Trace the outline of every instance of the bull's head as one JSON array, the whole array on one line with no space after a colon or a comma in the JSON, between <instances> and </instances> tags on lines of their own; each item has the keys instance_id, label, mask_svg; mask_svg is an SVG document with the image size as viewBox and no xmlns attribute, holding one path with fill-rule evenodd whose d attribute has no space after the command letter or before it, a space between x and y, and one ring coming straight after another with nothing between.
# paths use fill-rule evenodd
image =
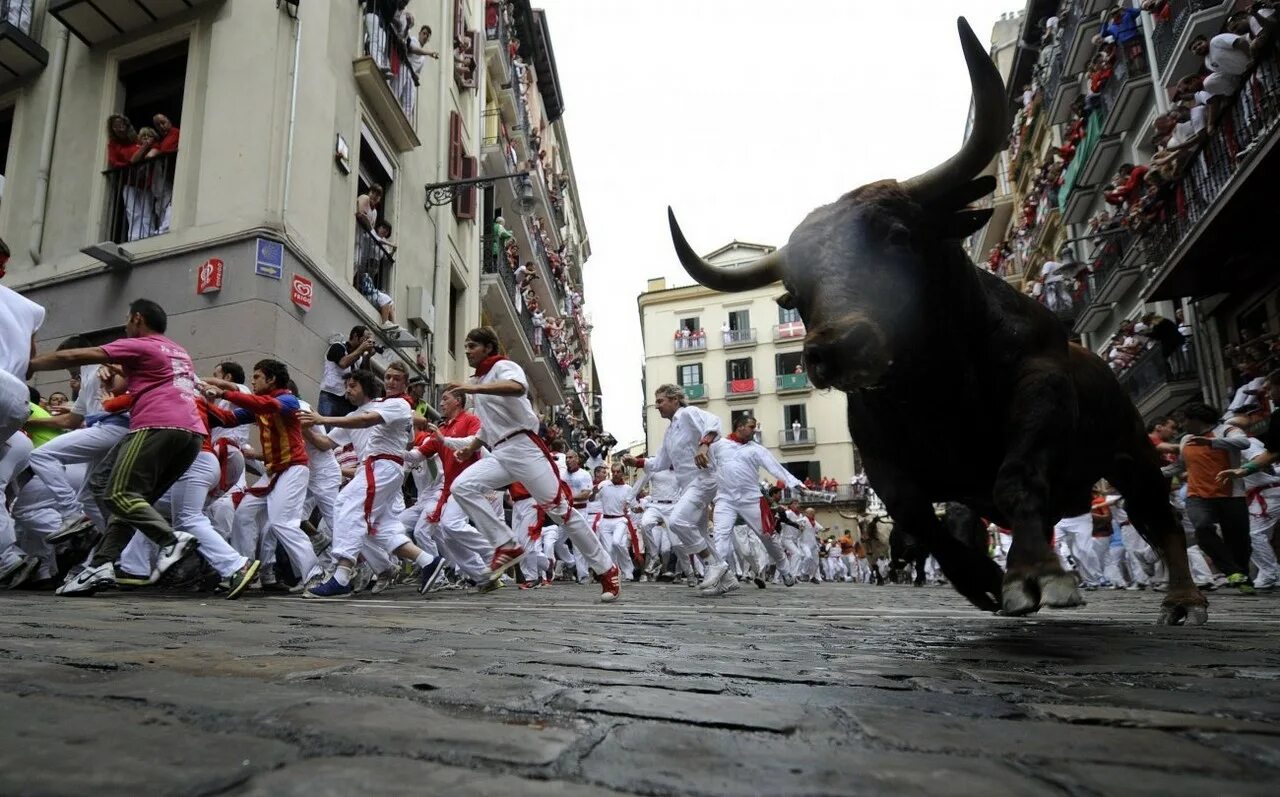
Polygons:
<instances>
[{"instance_id":1,"label":"bull's head","mask_svg":"<svg viewBox=\"0 0 1280 797\"><path fill-rule=\"evenodd\" d=\"M885 181L858 188L831 204L813 211L796 229L784 247L742 268L715 267L697 255L687 242L669 208L669 217L674 244L683 267L702 285L724 292L745 291L781 281L787 291L777 300L782 307L797 308L808 329L804 351L809 377L816 386L851 390L878 386L894 361L920 344L921 320L932 310L926 285L937 282L938 261L961 258L957 241L985 224L992 212L966 207L994 189L994 177L976 178L1000 150L1009 130L1008 107L1000 74L964 18L957 21L975 99L975 124L961 150L941 165L905 182Z\"/></svg>"}]
</instances>

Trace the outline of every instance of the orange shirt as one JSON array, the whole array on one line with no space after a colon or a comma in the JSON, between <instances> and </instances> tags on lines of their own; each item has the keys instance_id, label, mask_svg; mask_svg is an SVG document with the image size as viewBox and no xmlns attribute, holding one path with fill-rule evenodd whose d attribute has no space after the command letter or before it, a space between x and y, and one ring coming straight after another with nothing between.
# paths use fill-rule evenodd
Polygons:
<instances>
[{"instance_id":1,"label":"orange shirt","mask_svg":"<svg viewBox=\"0 0 1280 797\"><path fill-rule=\"evenodd\" d=\"M1188 495L1201 498L1228 498L1234 496L1232 481L1220 483L1216 480L1216 475L1221 471L1232 467L1230 452L1205 445L1191 445L1183 444L1182 455L1186 468ZM1203 437L1213 437L1213 432L1206 432Z\"/></svg>"},{"instance_id":2,"label":"orange shirt","mask_svg":"<svg viewBox=\"0 0 1280 797\"><path fill-rule=\"evenodd\" d=\"M838 539L838 541L842 554L847 555L855 553L855 546L852 538L846 535Z\"/></svg>"}]
</instances>

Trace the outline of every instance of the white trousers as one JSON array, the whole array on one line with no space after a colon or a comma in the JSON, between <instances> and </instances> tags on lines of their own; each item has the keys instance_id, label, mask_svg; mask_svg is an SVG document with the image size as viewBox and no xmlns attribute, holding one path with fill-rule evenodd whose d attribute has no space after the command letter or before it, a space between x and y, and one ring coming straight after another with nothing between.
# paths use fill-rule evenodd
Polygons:
<instances>
[{"instance_id":1,"label":"white trousers","mask_svg":"<svg viewBox=\"0 0 1280 797\"><path fill-rule=\"evenodd\" d=\"M96 513L97 507L94 501L84 502L84 492L87 488L87 479L82 482L79 490L73 488L67 477L66 467L74 464L85 463L90 472L128 432L128 427L98 424L94 426L74 430L58 436L33 451L29 463L35 477L42 481L55 496L60 514L66 520L85 513L91 506Z\"/></svg>"},{"instance_id":2,"label":"white trousers","mask_svg":"<svg viewBox=\"0 0 1280 797\"><path fill-rule=\"evenodd\" d=\"M1124 522L1120 525L1127 572L1132 583L1144 586L1150 584L1154 577L1160 560L1155 550L1143 539L1138 531L1131 523Z\"/></svg>"},{"instance_id":3,"label":"white trousers","mask_svg":"<svg viewBox=\"0 0 1280 797\"><path fill-rule=\"evenodd\" d=\"M716 497L715 483L704 479L699 479L693 483L686 486L667 518L667 527L675 538L674 545L678 555L696 554L708 549L715 560L723 559L716 552L714 547L707 544L707 509Z\"/></svg>"},{"instance_id":4,"label":"white trousers","mask_svg":"<svg viewBox=\"0 0 1280 797\"><path fill-rule=\"evenodd\" d=\"M430 538L443 555L462 573L473 580L479 580L484 574L493 554L493 547L485 536L469 522L468 517L451 494L440 509L440 520L433 523L429 519L438 507L438 496L422 509L414 528L414 539Z\"/></svg>"},{"instance_id":5,"label":"white trousers","mask_svg":"<svg viewBox=\"0 0 1280 797\"><path fill-rule=\"evenodd\" d=\"M1255 515L1255 506L1250 504L1250 534L1252 547L1251 562L1257 571L1254 580L1255 586L1280 586L1280 569L1271 540L1272 533L1280 521L1280 502L1268 500L1268 512L1265 517L1259 510Z\"/></svg>"},{"instance_id":6,"label":"white trousers","mask_svg":"<svg viewBox=\"0 0 1280 797\"><path fill-rule=\"evenodd\" d=\"M453 496L475 526L495 548L513 541L511 530L492 513L492 505L485 494L517 481L522 483L532 496L555 522L564 528L579 554L594 571L601 575L613 567L613 562L583 518L564 497L566 490L561 482L555 465L539 447L526 437L518 436L497 445L490 456L468 467L457 479L452 488Z\"/></svg>"},{"instance_id":7,"label":"white trousers","mask_svg":"<svg viewBox=\"0 0 1280 797\"><path fill-rule=\"evenodd\" d=\"M309 478L309 468L304 465L294 465L285 469L279 476L273 489L263 497L246 493L235 512L231 539L232 545L241 555L251 558L261 558L264 562L273 561L274 557L258 556L260 543L273 539L285 547L295 574L304 579L311 574L317 563L317 558L309 539L300 526Z\"/></svg>"},{"instance_id":8,"label":"white trousers","mask_svg":"<svg viewBox=\"0 0 1280 797\"><path fill-rule=\"evenodd\" d=\"M554 557L554 551L544 549L545 537L540 523L537 502L531 497L514 501L512 505L511 520L511 531L518 544L526 550L526 557L520 564L522 575L527 582L539 579L546 572L550 562Z\"/></svg>"},{"instance_id":9,"label":"white trousers","mask_svg":"<svg viewBox=\"0 0 1280 797\"><path fill-rule=\"evenodd\" d=\"M1058 542L1059 554L1063 561L1063 569L1072 569L1066 557L1067 553L1074 561L1076 570L1083 586L1099 586L1102 581L1102 564L1098 561L1093 544L1093 519L1090 513L1060 519L1053 529Z\"/></svg>"},{"instance_id":10,"label":"white trousers","mask_svg":"<svg viewBox=\"0 0 1280 797\"><path fill-rule=\"evenodd\" d=\"M31 479L21 489L11 508L19 547L25 552L38 558L41 564L35 578L41 579L54 577L57 571L55 549L45 541L47 536L58 531L62 523L56 500L45 484L37 479Z\"/></svg>"},{"instance_id":11,"label":"white trousers","mask_svg":"<svg viewBox=\"0 0 1280 797\"><path fill-rule=\"evenodd\" d=\"M717 497L715 503L713 532L712 537L716 553L736 569L737 562L733 542L733 530L739 519L759 540L765 548L771 561L783 572L790 572L784 547L777 540L778 535L766 534L763 529L763 520L759 501L734 501L727 497Z\"/></svg>"},{"instance_id":12,"label":"white trousers","mask_svg":"<svg viewBox=\"0 0 1280 797\"><path fill-rule=\"evenodd\" d=\"M372 463L372 481L364 463L358 466L352 480L339 492L336 521L330 553L336 558L354 562L361 552L367 538L388 554L410 542L398 520L395 500L403 481L402 465L390 460L380 460ZM371 496L371 508L366 518L366 502Z\"/></svg>"},{"instance_id":13,"label":"white trousers","mask_svg":"<svg viewBox=\"0 0 1280 797\"><path fill-rule=\"evenodd\" d=\"M0 564L7 564L23 554L17 545L16 527L5 498L5 492L9 484L25 467L32 450L32 441L21 431L11 434L3 446L0 446Z\"/></svg>"},{"instance_id":14,"label":"white trousers","mask_svg":"<svg viewBox=\"0 0 1280 797\"><path fill-rule=\"evenodd\" d=\"M150 237L155 234L154 206L155 198L149 189L135 186L126 185L122 187L124 208L127 226L126 234L128 242Z\"/></svg>"},{"instance_id":15,"label":"white trousers","mask_svg":"<svg viewBox=\"0 0 1280 797\"><path fill-rule=\"evenodd\" d=\"M336 522L337 497L342 485L342 473L336 459L331 453L323 452L321 456L311 458L309 466L309 476L308 491L310 499L319 509L323 520L332 536Z\"/></svg>"},{"instance_id":16,"label":"white trousers","mask_svg":"<svg viewBox=\"0 0 1280 797\"><path fill-rule=\"evenodd\" d=\"M6 371L0 370L0 441L8 440L10 436L20 430L30 415L30 392L28 387L23 381ZM15 345L29 345L29 342L18 341Z\"/></svg>"},{"instance_id":17,"label":"white trousers","mask_svg":"<svg viewBox=\"0 0 1280 797\"><path fill-rule=\"evenodd\" d=\"M628 519L623 517L615 518L608 518L601 516L596 520L594 529L601 543L608 552L614 563L618 565L625 580L634 580L634 568Z\"/></svg>"}]
</instances>

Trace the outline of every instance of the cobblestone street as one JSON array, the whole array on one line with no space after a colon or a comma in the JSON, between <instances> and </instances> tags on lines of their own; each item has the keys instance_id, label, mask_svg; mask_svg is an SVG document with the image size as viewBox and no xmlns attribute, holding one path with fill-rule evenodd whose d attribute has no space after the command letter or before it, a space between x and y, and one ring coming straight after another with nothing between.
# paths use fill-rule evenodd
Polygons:
<instances>
[{"instance_id":1,"label":"cobblestone street","mask_svg":"<svg viewBox=\"0 0 1280 797\"><path fill-rule=\"evenodd\" d=\"M376 598L326 602L248 596L241 602L117 593L81 601L11 593L3 594L4 677L0 703L0 794L223 794L246 795L647 793L651 794L1274 794L1280 771L1280 648L1277 598L1214 594L1208 627L1170 629L1153 626L1158 594L1093 592L1085 609L1016 620L982 615L948 589L833 585L743 590L724 599L706 599L681 586L639 585L626 588L620 605L598 606L593 587L558 587L526 594L509 589L488 597L440 593L425 600L403 587Z\"/></svg>"}]
</instances>

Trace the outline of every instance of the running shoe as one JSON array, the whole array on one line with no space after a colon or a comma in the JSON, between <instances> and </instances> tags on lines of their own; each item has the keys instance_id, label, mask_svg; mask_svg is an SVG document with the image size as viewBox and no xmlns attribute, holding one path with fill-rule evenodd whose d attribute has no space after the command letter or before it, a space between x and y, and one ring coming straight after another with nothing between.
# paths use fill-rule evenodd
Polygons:
<instances>
[{"instance_id":1,"label":"running shoe","mask_svg":"<svg viewBox=\"0 0 1280 797\"><path fill-rule=\"evenodd\" d=\"M113 565L109 562L93 567L86 567L71 576L54 592L59 595L70 596L90 596L99 589L113 585L115 581L115 574Z\"/></svg>"},{"instance_id":2,"label":"running shoe","mask_svg":"<svg viewBox=\"0 0 1280 797\"><path fill-rule=\"evenodd\" d=\"M616 601L619 597L620 593L620 569L615 565L599 577L602 588L600 600L607 603Z\"/></svg>"},{"instance_id":3,"label":"running shoe","mask_svg":"<svg viewBox=\"0 0 1280 797\"><path fill-rule=\"evenodd\" d=\"M1236 588L1239 594L1244 595L1252 595L1256 594L1255 588L1249 581L1247 576L1242 573L1234 573L1227 577L1227 585Z\"/></svg>"},{"instance_id":4,"label":"running shoe","mask_svg":"<svg viewBox=\"0 0 1280 797\"><path fill-rule=\"evenodd\" d=\"M53 545L89 531L95 528L94 522L86 515L81 515L67 520L59 530L49 535L45 539L47 543Z\"/></svg>"},{"instance_id":5,"label":"running shoe","mask_svg":"<svg viewBox=\"0 0 1280 797\"><path fill-rule=\"evenodd\" d=\"M24 584L39 567L40 563L39 559L35 556L25 555L18 563L17 567L10 570L7 576L7 583L4 585L6 589L14 589L19 587ZM5 580L0 577L0 581Z\"/></svg>"},{"instance_id":6,"label":"running shoe","mask_svg":"<svg viewBox=\"0 0 1280 797\"><path fill-rule=\"evenodd\" d=\"M756 575L753 579L755 586L760 589L767 589L767 583L765 579L760 575Z\"/></svg>"},{"instance_id":7,"label":"running shoe","mask_svg":"<svg viewBox=\"0 0 1280 797\"><path fill-rule=\"evenodd\" d=\"M190 533L175 530L173 542L161 548L151 574L152 583L158 581L165 571L175 564L192 549L198 545L197 539Z\"/></svg>"},{"instance_id":8,"label":"running shoe","mask_svg":"<svg viewBox=\"0 0 1280 797\"><path fill-rule=\"evenodd\" d=\"M433 587L436 585L444 571L445 561L442 556L438 556L425 567L421 569L418 575L418 588L419 594L426 594L433 591Z\"/></svg>"},{"instance_id":9,"label":"running shoe","mask_svg":"<svg viewBox=\"0 0 1280 797\"><path fill-rule=\"evenodd\" d=\"M228 577L226 600L233 600L238 598L257 575L260 568L260 560L250 560L240 569Z\"/></svg>"},{"instance_id":10,"label":"running shoe","mask_svg":"<svg viewBox=\"0 0 1280 797\"><path fill-rule=\"evenodd\" d=\"M785 586L789 587L793 587L797 582L795 575L789 572L784 572L782 576L783 582Z\"/></svg>"},{"instance_id":11,"label":"running shoe","mask_svg":"<svg viewBox=\"0 0 1280 797\"><path fill-rule=\"evenodd\" d=\"M495 581L499 578L508 570L522 561L525 555L524 549L513 543L508 543L496 549L487 569L486 574L490 581Z\"/></svg>"},{"instance_id":12,"label":"running shoe","mask_svg":"<svg viewBox=\"0 0 1280 797\"><path fill-rule=\"evenodd\" d=\"M723 562L707 565L700 587L700 591L704 594L715 594L715 589L719 586L721 582L727 579L730 575L728 564Z\"/></svg>"},{"instance_id":13,"label":"running shoe","mask_svg":"<svg viewBox=\"0 0 1280 797\"><path fill-rule=\"evenodd\" d=\"M353 590L351 584L343 585L336 581L336 577L330 577L327 581L312 587L303 592L303 598L325 598L344 597L352 594Z\"/></svg>"},{"instance_id":14,"label":"running shoe","mask_svg":"<svg viewBox=\"0 0 1280 797\"><path fill-rule=\"evenodd\" d=\"M155 582L151 574L135 574L124 571L117 571L115 581L118 586L134 588L148 586Z\"/></svg>"}]
</instances>

